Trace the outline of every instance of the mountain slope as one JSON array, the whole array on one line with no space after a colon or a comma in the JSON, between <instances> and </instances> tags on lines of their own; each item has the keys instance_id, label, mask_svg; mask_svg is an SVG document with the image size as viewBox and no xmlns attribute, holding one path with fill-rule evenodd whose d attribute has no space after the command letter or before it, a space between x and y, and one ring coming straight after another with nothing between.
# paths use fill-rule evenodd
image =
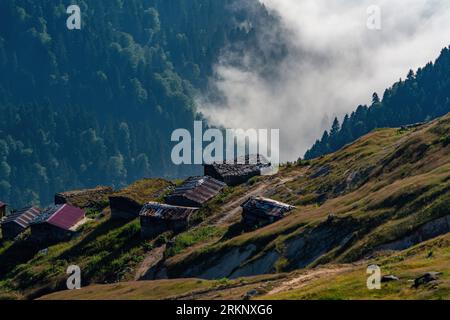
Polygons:
<instances>
[{"instance_id":1,"label":"mountain slope","mask_svg":"<svg viewBox=\"0 0 450 320\"><path fill-rule=\"evenodd\" d=\"M67 291L59 292L42 297L43 300L100 300L105 299L110 300L119 299L123 300L148 299L196 299L200 300L219 299L242 299L253 292L253 299L261 299L268 300L272 299L289 300L308 299L335 300L350 299L355 300L380 299L393 300L418 299L422 300L435 299L449 300L450 296L450 264L450 235L447 234L404 251L387 254L353 264L332 265L311 269L275 275L268 275L230 280L177 279L173 280L144 281L106 285L95 285L75 291ZM383 284L380 290L368 290L366 285L367 275L366 271L367 265L377 264L382 266L383 275L395 275L400 280ZM436 270L444 271L437 280L414 289L412 281L426 273Z\"/></svg>"},{"instance_id":2,"label":"mountain slope","mask_svg":"<svg viewBox=\"0 0 450 320\"><path fill-rule=\"evenodd\" d=\"M202 289L209 290L214 287L245 290L257 283L280 276L286 278L285 272L293 272L298 269L307 271L318 266L333 269L337 276L362 269L366 260L373 261L381 254L390 257L392 251L408 250L412 246L450 232L450 114L424 125L398 129L379 129L336 153L308 162L302 161L296 164L283 167L277 176L253 178L248 184L228 189L221 195L212 200L194 216L195 226L180 235L166 233L149 242L139 239L139 221L121 222L109 220L109 209L83 228L81 236L69 242L50 247L45 256L27 242L27 236L15 243L2 243L0 247L0 272L6 275L0 282L0 291L4 297L34 297L64 289L66 267L71 264L78 264L83 271L83 286L107 283L133 281L138 274L149 280L168 277L180 279L161 283L175 286L176 291L160 292L162 298ZM240 222L240 205L249 195L263 195L298 206L293 212L281 221L251 232L245 232ZM169 183L155 181L152 186L159 198L163 196ZM431 245L440 257L448 252L448 241ZM444 271L445 261L439 257L439 263L429 265ZM184 278L200 278L214 280L198 282ZM154 284L131 284L143 289ZM262 277L241 280L226 280L252 276ZM97 293L94 288L95 297L102 298L102 292ZM128 285L124 283L114 287L121 288ZM246 281L252 282L248 287L243 285ZM420 253L416 259L423 259Z\"/></svg>"},{"instance_id":3,"label":"mountain slope","mask_svg":"<svg viewBox=\"0 0 450 320\"><path fill-rule=\"evenodd\" d=\"M373 132L338 152L309 163L287 168L281 172L279 177L267 178L273 182L260 194L296 205L297 209L291 215L279 222L265 228L249 233L227 237L186 254L169 258L159 269L156 276L214 278L247 276L278 271L285 271L332 262L351 262L356 261L379 250L392 249L402 249L433 236L449 231L445 219L450 213L450 157L449 138L450 120L449 115L421 127L406 129L384 129Z\"/></svg>"}]
</instances>

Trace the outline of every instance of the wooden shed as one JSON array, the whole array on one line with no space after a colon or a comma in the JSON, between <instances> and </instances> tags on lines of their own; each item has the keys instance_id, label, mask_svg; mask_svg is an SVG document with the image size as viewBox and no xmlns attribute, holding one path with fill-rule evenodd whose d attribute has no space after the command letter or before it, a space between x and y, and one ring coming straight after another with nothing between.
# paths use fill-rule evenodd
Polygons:
<instances>
[{"instance_id":1,"label":"wooden shed","mask_svg":"<svg viewBox=\"0 0 450 320\"><path fill-rule=\"evenodd\" d=\"M111 218L114 219L128 220L138 218L142 208L147 202L156 201L161 198L170 190L174 189L174 183L161 179L144 179L138 181L123 189L109 196L109 202L111 210Z\"/></svg>"},{"instance_id":2,"label":"wooden shed","mask_svg":"<svg viewBox=\"0 0 450 320\"><path fill-rule=\"evenodd\" d=\"M167 231L172 231L176 233L184 231L189 225L189 221L192 214L198 210L197 208L175 206L154 202L150 202L145 204L140 213L141 235L143 239L151 239Z\"/></svg>"},{"instance_id":3,"label":"wooden shed","mask_svg":"<svg viewBox=\"0 0 450 320\"><path fill-rule=\"evenodd\" d=\"M52 243L70 240L75 233L77 228L85 219L85 213L83 210L67 204L59 205L52 206L44 210L31 224L31 236L32 240L39 242Z\"/></svg>"},{"instance_id":4,"label":"wooden shed","mask_svg":"<svg viewBox=\"0 0 450 320\"><path fill-rule=\"evenodd\" d=\"M244 203L242 205L243 210L242 215L243 219L241 220L246 227L251 229L261 227L275 222L285 217L286 213L294 209L295 207L281 202L266 198L260 197L251 197Z\"/></svg>"},{"instance_id":5,"label":"wooden shed","mask_svg":"<svg viewBox=\"0 0 450 320\"><path fill-rule=\"evenodd\" d=\"M114 193L113 187L101 186L92 189L79 190L64 192L56 194L54 199L55 205L69 204L84 210L87 209L94 209L101 210L108 205L108 197Z\"/></svg>"},{"instance_id":6,"label":"wooden shed","mask_svg":"<svg viewBox=\"0 0 450 320\"><path fill-rule=\"evenodd\" d=\"M30 224L41 212L39 208L32 206L17 210L11 212L11 214L3 218L1 222L2 236L5 239L13 239L29 228Z\"/></svg>"},{"instance_id":7,"label":"wooden shed","mask_svg":"<svg viewBox=\"0 0 450 320\"><path fill-rule=\"evenodd\" d=\"M176 206L193 207L200 207L217 195L225 188L226 184L211 177L207 176L201 177L191 177L185 181L166 197L165 198L166 203Z\"/></svg>"},{"instance_id":8,"label":"wooden shed","mask_svg":"<svg viewBox=\"0 0 450 320\"><path fill-rule=\"evenodd\" d=\"M0 201L0 220L4 217L6 216L7 204Z\"/></svg>"},{"instance_id":9,"label":"wooden shed","mask_svg":"<svg viewBox=\"0 0 450 320\"><path fill-rule=\"evenodd\" d=\"M257 155L248 155L244 158L235 159L234 163L222 163L204 164L204 174L214 178L225 183L229 186L235 186L246 182L256 176L262 175L263 170L270 169L271 165L263 156Z\"/></svg>"},{"instance_id":10,"label":"wooden shed","mask_svg":"<svg viewBox=\"0 0 450 320\"><path fill-rule=\"evenodd\" d=\"M142 204L129 197L125 196L117 195L109 197L109 201L111 210L111 219L124 219L128 220L137 218L142 207Z\"/></svg>"}]
</instances>

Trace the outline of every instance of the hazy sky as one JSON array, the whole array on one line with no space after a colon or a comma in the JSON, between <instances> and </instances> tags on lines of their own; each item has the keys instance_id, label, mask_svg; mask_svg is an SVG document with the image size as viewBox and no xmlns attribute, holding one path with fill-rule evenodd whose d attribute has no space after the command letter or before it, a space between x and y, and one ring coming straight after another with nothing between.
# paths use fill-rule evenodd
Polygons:
<instances>
[{"instance_id":1,"label":"hazy sky","mask_svg":"<svg viewBox=\"0 0 450 320\"><path fill-rule=\"evenodd\" d=\"M442 48L450 44L450 1L446 0L291 0L259 0L280 16L284 27L289 33L289 56L279 68L280 75L278 81L269 81L258 76L258 70L242 70L230 67L225 60L215 67L220 80L216 80L217 86L227 99L225 105L213 105L199 102L199 109L215 124L230 128L280 128L281 160L293 160L302 155L322 133L323 129L328 129L334 116L342 117L345 113L353 111L358 104L368 104L374 91L380 94L400 78L405 78L409 69L416 69L437 58ZM367 8L377 4L381 9L381 30L368 30L367 25Z\"/></svg>"}]
</instances>

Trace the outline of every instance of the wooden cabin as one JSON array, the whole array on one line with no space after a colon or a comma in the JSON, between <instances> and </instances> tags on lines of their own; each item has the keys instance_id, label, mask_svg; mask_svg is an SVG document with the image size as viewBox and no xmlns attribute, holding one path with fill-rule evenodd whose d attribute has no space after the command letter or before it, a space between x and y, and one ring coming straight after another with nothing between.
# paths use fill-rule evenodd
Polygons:
<instances>
[{"instance_id":1,"label":"wooden cabin","mask_svg":"<svg viewBox=\"0 0 450 320\"><path fill-rule=\"evenodd\" d=\"M137 181L123 189L116 192L109 197L109 202L111 210L111 219L126 220L130 220L138 218L142 208L147 202L156 201L162 198L168 192L174 189L175 185L171 182L163 179L144 179Z\"/></svg>"},{"instance_id":2,"label":"wooden cabin","mask_svg":"<svg viewBox=\"0 0 450 320\"><path fill-rule=\"evenodd\" d=\"M175 206L154 202L150 202L145 204L140 213L141 235L143 239L151 239L167 231L172 231L176 233L182 232L188 228L191 215L199 209L195 208Z\"/></svg>"},{"instance_id":3,"label":"wooden cabin","mask_svg":"<svg viewBox=\"0 0 450 320\"><path fill-rule=\"evenodd\" d=\"M295 207L281 202L266 198L260 197L251 197L241 206L243 210L242 215L242 221L245 227L252 229L262 227L266 225L271 224L285 217L286 214L295 208Z\"/></svg>"},{"instance_id":4,"label":"wooden cabin","mask_svg":"<svg viewBox=\"0 0 450 320\"><path fill-rule=\"evenodd\" d=\"M57 193L54 200L55 205L68 204L79 208L84 210L89 209L93 209L102 210L109 201L108 197L114 193L113 187L100 186L92 189L80 190Z\"/></svg>"},{"instance_id":5,"label":"wooden cabin","mask_svg":"<svg viewBox=\"0 0 450 320\"><path fill-rule=\"evenodd\" d=\"M226 184L211 177L207 176L201 177L191 177L185 181L166 197L165 198L166 203L174 206L195 207L200 207L208 201L216 196L225 188Z\"/></svg>"},{"instance_id":6,"label":"wooden cabin","mask_svg":"<svg viewBox=\"0 0 450 320\"><path fill-rule=\"evenodd\" d=\"M128 220L137 218L142 207L142 204L131 198L126 196L116 195L109 197L109 202L111 210L111 219L123 219Z\"/></svg>"},{"instance_id":7,"label":"wooden cabin","mask_svg":"<svg viewBox=\"0 0 450 320\"><path fill-rule=\"evenodd\" d=\"M83 210L67 204L59 205L52 206L44 210L31 224L31 236L32 240L42 243L52 243L70 240L76 232L77 229L85 219L85 213Z\"/></svg>"},{"instance_id":8,"label":"wooden cabin","mask_svg":"<svg viewBox=\"0 0 450 320\"><path fill-rule=\"evenodd\" d=\"M7 208L7 204L4 203L0 201L0 220L7 215L6 212Z\"/></svg>"},{"instance_id":9,"label":"wooden cabin","mask_svg":"<svg viewBox=\"0 0 450 320\"><path fill-rule=\"evenodd\" d=\"M229 186L234 186L245 183L252 178L256 176L261 176L264 170L270 169L271 165L263 156L257 155L248 155L244 158L235 159L234 163L222 163L204 164L204 175L212 177L227 184Z\"/></svg>"},{"instance_id":10,"label":"wooden cabin","mask_svg":"<svg viewBox=\"0 0 450 320\"><path fill-rule=\"evenodd\" d=\"M19 235L29 228L31 222L42 212L39 208L32 206L21 209L13 211L8 216L4 217L1 223L2 237L9 240L14 239Z\"/></svg>"}]
</instances>

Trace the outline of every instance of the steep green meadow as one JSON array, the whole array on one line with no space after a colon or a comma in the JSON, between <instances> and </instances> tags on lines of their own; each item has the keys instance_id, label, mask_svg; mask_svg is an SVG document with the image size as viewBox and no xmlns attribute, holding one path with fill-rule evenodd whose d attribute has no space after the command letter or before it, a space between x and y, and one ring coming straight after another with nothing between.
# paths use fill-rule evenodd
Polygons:
<instances>
[{"instance_id":1,"label":"steep green meadow","mask_svg":"<svg viewBox=\"0 0 450 320\"><path fill-rule=\"evenodd\" d=\"M101 299L105 298L150 299L182 298L186 295L195 298L242 298L248 290L258 289L257 297L280 299L356 299L364 298L401 299L449 299L449 246L448 233L450 209L450 114L425 125L394 129L379 129L337 152L315 160L286 164L276 176L256 178L241 186L227 189L198 212L190 229L178 235L166 233L150 241L141 241L139 221L110 221L108 207L82 228L79 237L69 242L50 247L46 255L27 242L27 235L17 242L0 243L0 298L33 298L64 289L67 266L73 264L81 266L84 290L73 293L65 291L48 297L57 298ZM296 209L281 221L251 232L245 232L240 223L240 204L251 195L265 196L296 205ZM391 273L400 277L400 281L387 284L382 291L366 292L364 271L370 263L380 264L384 274ZM157 201L173 185L162 179L138 182L119 192L125 196L153 195ZM431 286L413 290L408 281L429 270L443 272L439 281ZM168 277L172 280L144 281L135 282L137 270L149 270L147 279ZM147 260L160 251L163 255L153 263Z\"/></svg>"}]
</instances>

